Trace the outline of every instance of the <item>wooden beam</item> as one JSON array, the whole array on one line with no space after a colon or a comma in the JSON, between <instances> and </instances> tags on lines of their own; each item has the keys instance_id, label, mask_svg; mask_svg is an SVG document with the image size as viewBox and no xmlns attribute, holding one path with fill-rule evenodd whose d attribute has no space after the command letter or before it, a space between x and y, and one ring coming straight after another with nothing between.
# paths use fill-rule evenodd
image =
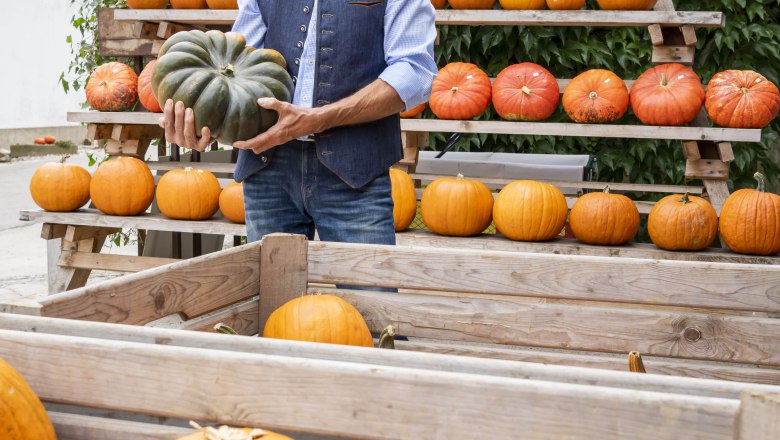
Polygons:
<instances>
[{"instance_id":1,"label":"wooden beam","mask_svg":"<svg viewBox=\"0 0 780 440\"><path fill-rule=\"evenodd\" d=\"M306 294L308 282L308 266L307 262L308 240L304 235L282 234L269 234L262 238L262 248L259 261L260 273L259 283L260 301L258 327L261 333L270 314L288 301Z\"/></svg>"},{"instance_id":2,"label":"wooden beam","mask_svg":"<svg viewBox=\"0 0 780 440\"><path fill-rule=\"evenodd\" d=\"M193 433L194 429L131 421L49 411L48 416L54 426L58 440L171 440Z\"/></svg>"},{"instance_id":3,"label":"wooden beam","mask_svg":"<svg viewBox=\"0 0 780 440\"><path fill-rule=\"evenodd\" d=\"M105 254L72 251L65 252L59 257L58 266L82 269L91 269L122 272L138 272L165 265L181 261L177 259L124 255Z\"/></svg>"},{"instance_id":4,"label":"wooden beam","mask_svg":"<svg viewBox=\"0 0 780 440\"><path fill-rule=\"evenodd\" d=\"M62 267L59 264L50 268L49 279L49 295L82 287L86 284L92 269L82 268ZM87 253L96 253L100 251L105 241L106 236L95 236L95 237L84 239L77 241L69 241L63 238L61 242L60 256L76 251Z\"/></svg>"},{"instance_id":5,"label":"wooden beam","mask_svg":"<svg viewBox=\"0 0 780 440\"><path fill-rule=\"evenodd\" d=\"M695 55L695 46L683 46L655 46L653 50L651 63L655 64L670 63L678 63L690 66L693 64Z\"/></svg>"},{"instance_id":6,"label":"wooden beam","mask_svg":"<svg viewBox=\"0 0 780 440\"><path fill-rule=\"evenodd\" d=\"M65 237L65 234L67 229L67 225L60 224L44 223L42 227L41 238L47 240L51 240Z\"/></svg>"},{"instance_id":7,"label":"wooden beam","mask_svg":"<svg viewBox=\"0 0 780 440\"><path fill-rule=\"evenodd\" d=\"M722 162L732 162L735 158L731 142L721 142L716 144L717 149L719 157Z\"/></svg>"},{"instance_id":8,"label":"wooden beam","mask_svg":"<svg viewBox=\"0 0 780 440\"><path fill-rule=\"evenodd\" d=\"M701 159L701 154L699 150L699 146L698 142L694 141L682 141L683 149L683 155L686 159L691 160L696 160Z\"/></svg>"},{"instance_id":9,"label":"wooden beam","mask_svg":"<svg viewBox=\"0 0 780 440\"><path fill-rule=\"evenodd\" d=\"M152 171L166 171L178 169L182 169L185 167L191 166L198 169L208 170L214 173L221 173L232 174L235 169L235 163L215 163L201 162L197 163L187 162L163 161L151 161L146 163Z\"/></svg>"},{"instance_id":10,"label":"wooden beam","mask_svg":"<svg viewBox=\"0 0 780 440\"><path fill-rule=\"evenodd\" d=\"M246 335L250 336L259 334L259 300L251 300L249 301L230 306L221 311L191 320L184 322L180 328L183 330L192 330L206 332L214 332L213 327L218 323L223 323L229 326L242 335Z\"/></svg>"},{"instance_id":11,"label":"wooden beam","mask_svg":"<svg viewBox=\"0 0 780 440\"><path fill-rule=\"evenodd\" d=\"M99 140L110 139L113 132L113 124L89 124L88 129L87 139L92 141Z\"/></svg>"},{"instance_id":12,"label":"wooden beam","mask_svg":"<svg viewBox=\"0 0 780 440\"><path fill-rule=\"evenodd\" d=\"M64 236L65 240L75 242L96 237L107 236L122 230L120 228L106 227L92 227L86 226L64 225L60 225L66 227L66 232Z\"/></svg>"},{"instance_id":13,"label":"wooden beam","mask_svg":"<svg viewBox=\"0 0 780 440\"><path fill-rule=\"evenodd\" d=\"M740 408L737 420L735 440L775 440L780 432L780 394L776 393L770 394L752 391L745 391L742 396Z\"/></svg>"},{"instance_id":14,"label":"wooden beam","mask_svg":"<svg viewBox=\"0 0 780 440\"><path fill-rule=\"evenodd\" d=\"M729 163L723 162L718 159L688 159L686 162L685 177L691 179L714 180L727 180L729 173Z\"/></svg>"},{"instance_id":15,"label":"wooden beam","mask_svg":"<svg viewBox=\"0 0 780 440\"><path fill-rule=\"evenodd\" d=\"M147 139L159 138L164 135L164 131L159 125L139 125L135 124L131 125L125 124L114 124L112 130L111 136L110 138L116 141L121 141ZM160 117L161 117L161 114L156 114Z\"/></svg>"},{"instance_id":16,"label":"wooden beam","mask_svg":"<svg viewBox=\"0 0 780 440\"><path fill-rule=\"evenodd\" d=\"M106 57L124 57L147 56L156 57L165 40L153 39L130 39L118 40L110 39L101 41L100 51L100 55Z\"/></svg>"}]
</instances>

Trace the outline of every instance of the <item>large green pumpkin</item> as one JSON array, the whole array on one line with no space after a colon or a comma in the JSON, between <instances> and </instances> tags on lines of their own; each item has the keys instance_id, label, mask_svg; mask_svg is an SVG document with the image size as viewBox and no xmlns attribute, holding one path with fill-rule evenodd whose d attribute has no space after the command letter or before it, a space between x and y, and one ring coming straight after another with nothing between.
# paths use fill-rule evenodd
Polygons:
<instances>
[{"instance_id":1,"label":"large green pumpkin","mask_svg":"<svg viewBox=\"0 0 780 440\"><path fill-rule=\"evenodd\" d=\"M260 97L273 97L282 101L290 102L293 91L293 81L287 71L284 59L277 51L269 49L256 49L246 46L245 38L240 34L231 32L225 33L213 30L206 32L195 30L177 33L167 40L162 47L152 77L152 91L161 104L170 99L183 102L187 108L193 108L197 134L205 126L211 130L212 135L221 143L230 145L236 141L250 139L265 131L277 121L277 112L259 108L256 102Z\"/></svg>"}]
</instances>

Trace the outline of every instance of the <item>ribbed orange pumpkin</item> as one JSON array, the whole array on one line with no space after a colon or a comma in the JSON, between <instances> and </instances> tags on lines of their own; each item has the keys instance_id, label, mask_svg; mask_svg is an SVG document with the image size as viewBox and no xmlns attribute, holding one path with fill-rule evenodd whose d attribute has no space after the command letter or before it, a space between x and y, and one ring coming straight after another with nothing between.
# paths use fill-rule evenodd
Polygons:
<instances>
[{"instance_id":1,"label":"ribbed orange pumpkin","mask_svg":"<svg viewBox=\"0 0 780 440\"><path fill-rule=\"evenodd\" d=\"M553 75L542 66L528 62L508 66L500 72L493 83L492 94L492 101L497 113L504 119L512 121L542 121L550 117L556 110L560 97L560 90L557 82Z\"/></svg>"},{"instance_id":2,"label":"ribbed orange pumpkin","mask_svg":"<svg viewBox=\"0 0 780 440\"><path fill-rule=\"evenodd\" d=\"M155 191L154 184L154 179L150 170L146 163L138 159L130 157L118 157L101 164L93 174L90 185L90 195L93 203L97 209L108 215L131 216L143 213L152 203Z\"/></svg>"},{"instance_id":3,"label":"ribbed orange pumpkin","mask_svg":"<svg viewBox=\"0 0 780 440\"><path fill-rule=\"evenodd\" d=\"M431 0L432 3L435 9L444 9L446 5L447 1L448 0Z\"/></svg>"},{"instance_id":4,"label":"ribbed orange pumpkin","mask_svg":"<svg viewBox=\"0 0 780 440\"><path fill-rule=\"evenodd\" d=\"M415 117L424 111L424 110L427 106L427 103L423 103L407 111L403 112L400 113L400 117L403 118L411 118Z\"/></svg>"},{"instance_id":5,"label":"ribbed orange pumpkin","mask_svg":"<svg viewBox=\"0 0 780 440\"><path fill-rule=\"evenodd\" d=\"M597 0L600 7L605 10L649 10L653 8L657 2L657 0Z\"/></svg>"},{"instance_id":6,"label":"ribbed orange pumpkin","mask_svg":"<svg viewBox=\"0 0 780 440\"><path fill-rule=\"evenodd\" d=\"M577 10L581 9L585 4L586 0L546 0L547 7L552 10Z\"/></svg>"},{"instance_id":7,"label":"ribbed orange pumpkin","mask_svg":"<svg viewBox=\"0 0 780 440\"><path fill-rule=\"evenodd\" d=\"M194 220L206 220L215 214L219 207L221 188L217 178L209 171L187 167L185 168L166 172L158 182L156 193L158 207L165 216L173 219Z\"/></svg>"},{"instance_id":8,"label":"ribbed orange pumpkin","mask_svg":"<svg viewBox=\"0 0 780 440\"><path fill-rule=\"evenodd\" d=\"M567 218L568 208L565 197L559 189L546 183L528 180L513 181L503 188L495 199L493 211L493 219L498 231L505 236L513 240L526 241L544 241L549 240L559 235L563 228Z\"/></svg>"},{"instance_id":9,"label":"ribbed orange pumpkin","mask_svg":"<svg viewBox=\"0 0 780 440\"><path fill-rule=\"evenodd\" d=\"M656 66L648 70L638 77L630 92L630 101L634 114L644 123L650 125L679 126L690 122L700 113L705 97L704 89L698 76L688 67L675 63Z\"/></svg>"},{"instance_id":10,"label":"ribbed orange pumpkin","mask_svg":"<svg viewBox=\"0 0 780 440\"><path fill-rule=\"evenodd\" d=\"M208 6L206 0L170 0L171 6L176 9L206 9Z\"/></svg>"},{"instance_id":11,"label":"ribbed orange pumpkin","mask_svg":"<svg viewBox=\"0 0 780 440\"><path fill-rule=\"evenodd\" d=\"M471 119L480 115L489 107L491 101L492 87L489 78L485 72L475 65L470 63L455 62L448 64L438 72L437 77L433 80L432 92L429 102L432 111L439 119Z\"/></svg>"},{"instance_id":12,"label":"ribbed orange pumpkin","mask_svg":"<svg viewBox=\"0 0 780 440\"><path fill-rule=\"evenodd\" d=\"M495 3L495 0L449 0L450 6L454 9L492 9Z\"/></svg>"},{"instance_id":13,"label":"ribbed orange pumpkin","mask_svg":"<svg viewBox=\"0 0 780 440\"><path fill-rule=\"evenodd\" d=\"M55 431L46 411L40 400L29 386L20 373L4 360L0 359L0 409L0 437L4 440L56 440Z\"/></svg>"},{"instance_id":14,"label":"ribbed orange pumpkin","mask_svg":"<svg viewBox=\"0 0 780 440\"><path fill-rule=\"evenodd\" d=\"M457 178L446 177L437 179L429 184L424 191L421 200L421 213L424 224L433 232L441 235L452 236L471 236L481 233L490 225L493 207L493 199L491 191L482 182L464 179L463 175L458 174Z\"/></svg>"},{"instance_id":15,"label":"ribbed orange pumpkin","mask_svg":"<svg viewBox=\"0 0 780 440\"><path fill-rule=\"evenodd\" d=\"M243 189L242 183L235 182L231 182L221 191L219 198L219 208L223 216L233 222L244 224L245 222L245 207Z\"/></svg>"},{"instance_id":16,"label":"ribbed orange pumpkin","mask_svg":"<svg viewBox=\"0 0 780 440\"><path fill-rule=\"evenodd\" d=\"M499 0L500 3L503 9L510 10L538 10L545 9L545 0Z\"/></svg>"},{"instance_id":17,"label":"ribbed orange pumpkin","mask_svg":"<svg viewBox=\"0 0 780 440\"><path fill-rule=\"evenodd\" d=\"M765 177L757 172L754 176L758 182L757 189L741 189L728 196L721 209L719 224L721 235L726 245L734 252L743 254L766 255L774 255L780 253L780 196L765 191Z\"/></svg>"},{"instance_id":18,"label":"ribbed orange pumpkin","mask_svg":"<svg viewBox=\"0 0 780 440\"><path fill-rule=\"evenodd\" d=\"M757 72L746 70L727 70L714 75L708 83L705 101L705 108L712 121L721 126L735 128L762 128L769 124L777 115L780 108L780 93L776 85Z\"/></svg>"},{"instance_id":19,"label":"ribbed orange pumpkin","mask_svg":"<svg viewBox=\"0 0 780 440\"><path fill-rule=\"evenodd\" d=\"M158 60L152 60L144 68L138 78L138 90L139 100L144 107L151 112L160 113L163 111L159 103L153 94L151 80L154 67Z\"/></svg>"},{"instance_id":20,"label":"ribbed orange pumpkin","mask_svg":"<svg viewBox=\"0 0 780 440\"><path fill-rule=\"evenodd\" d=\"M207 0L207 4L208 8L212 9L227 10L238 9L238 0Z\"/></svg>"},{"instance_id":21,"label":"ribbed orange pumpkin","mask_svg":"<svg viewBox=\"0 0 780 440\"><path fill-rule=\"evenodd\" d=\"M651 210L648 217L648 232L653 243L661 249L676 251L696 251L704 249L711 245L717 236L718 224L718 216L712 205L703 198L686 195L676 194L667 196L658 201Z\"/></svg>"},{"instance_id":22,"label":"ribbed orange pumpkin","mask_svg":"<svg viewBox=\"0 0 780 440\"><path fill-rule=\"evenodd\" d=\"M219 428L215 428L217 432L225 435L219 438L250 438L248 437L229 437L229 435L250 435L254 429L252 428L246 428L224 427L220 426ZM258 440L293 440L292 438L287 436L263 429L263 433L261 437L257 437ZM207 437L206 433L202 431L196 433L190 434L183 437L180 437L176 440L210 440L214 437Z\"/></svg>"},{"instance_id":23,"label":"ribbed orange pumpkin","mask_svg":"<svg viewBox=\"0 0 780 440\"><path fill-rule=\"evenodd\" d=\"M392 188L392 197L394 204L393 216L396 231L402 231L407 229L415 217L417 212L417 206L416 193L413 180L406 172L396 168L390 168L390 176Z\"/></svg>"},{"instance_id":24,"label":"ribbed orange pumpkin","mask_svg":"<svg viewBox=\"0 0 780 440\"><path fill-rule=\"evenodd\" d=\"M98 67L93 71L88 80L85 89L86 98L90 106L95 110L107 112L118 112L127 110L134 106L138 98L138 77L132 68L122 63L116 62L109 62Z\"/></svg>"},{"instance_id":25,"label":"ribbed orange pumpkin","mask_svg":"<svg viewBox=\"0 0 780 440\"><path fill-rule=\"evenodd\" d=\"M621 245L626 243L634 237L638 229L639 221L639 213L633 201L624 195L610 193L608 187L602 192L596 192L585 194L577 200L571 210L569 221L572 231L577 239L587 244L602 245Z\"/></svg>"},{"instance_id":26,"label":"ribbed orange pumpkin","mask_svg":"<svg viewBox=\"0 0 780 440\"><path fill-rule=\"evenodd\" d=\"M90 197L90 183L91 177L88 171L79 165L65 163L67 157L58 163L47 163L37 168L32 177L29 186L30 193L35 203L44 210L56 212L68 212L76 210L85 205Z\"/></svg>"},{"instance_id":27,"label":"ribbed orange pumpkin","mask_svg":"<svg viewBox=\"0 0 780 440\"><path fill-rule=\"evenodd\" d=\"M600 69L591 69L575 77L566 88L563 95L562 102L564 109L571 119L578 123L604 123L613 122L621 118L627 110L629 105L629 95L625 82L611 71Z\"/></svg>"},{"instance_id":28,"label":"ribbed orange pumpkin","mask_svg":"<svg viewBox=\"0 0 780 440\"><path fill-rule=\"evenodd\" d=\"M336 295L306 295L287 302L270 315L263 330L263 337L281 339L369 347L373 347L373 339L366 323L362 316L356 308Z\"/></svg>"},{"instance_id":29,"label":"ribbed orange pumpkin","mask_svg":"<svg viewBox=\"0 0 780 440\"><path fill-rule=\"evenodd\" d=\"M131 9L164 9L168 4L170 0L126 0L127 6Z\"/></svg>"}]
</instances>

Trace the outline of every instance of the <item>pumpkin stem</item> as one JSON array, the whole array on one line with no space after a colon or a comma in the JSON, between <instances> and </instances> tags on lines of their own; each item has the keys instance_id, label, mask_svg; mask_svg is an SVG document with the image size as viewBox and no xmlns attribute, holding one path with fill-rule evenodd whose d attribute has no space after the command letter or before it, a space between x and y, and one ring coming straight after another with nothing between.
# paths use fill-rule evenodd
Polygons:
<instances>
[{"instance_id":1,"label":"pumpkin stem","mask_svg":"<svg viewBox=\"0 0 780 440\"><path fill-rule=\"evenodd\" d=\"M186 167L185 166L184 171L189 172L193 171L193 168L191 167Z\"/></svg>"},{"instance_id":2,"label":"pumpkin stem","mask_svg":"<svg viewBox=\"0 0 780 440\"><path fill-rule=\"evenodd\" d=\"M223 334L238 335L238 333L233 329L229 326L221 322L216 324L213 328L215 332L221 333Z\"/></svg>"},{"instance_id":3,"label":"pumpkin stem","mask_svg":"<svg viewBox=\"0 0 780 440\"><path fill-rule=\"evenodd\" d=\"M760 172L756 172L753 177L757 180L758 184L757 185L757 191L761 192L765 192L766 190L766 180L765 176L761 173Z\"/></svg>"},{"instance_id":4,"label":"pumpkin stem","mask_svg":"<svg viewBox=\"0 0 780 440\"><path fill-rule=\"evenodd\" d=\"M589 93L589 97L592 101L593 100L599 97L598 96L597 92L593 91Z\"/></svg>"},{"instance_id":5,"label":"pumpkin stem","mask_svg":"<svg viewBox=\"0 0 780 440\"><path fill-rule=\"evenodd\" d=\"M456 86L453 86L451 89L452 92L456 92L460 89Z\"/></svg>"},{"instance_id":6,"label":"pumpkin stem","mask_svg":"<svg viewBox=\"0 0 780 440\"><path fill-rule=\"evenodd\" d=\"M663 86L667 86L668 84L668 78L666 77L666 73L662 73L661 76L661 81L660 85Z\"/></svg>"},{"instance_id":7,"label":"pumpkin stem","mask_svg":"<svg viewBox=\"0 0 780 440\"><path fill-rule=\"evenodd\" d=\"M64 155L66 156L62 157L59 163L62 164L64 164L70 157L70 155Z\"/></svg>"},{"instance_id":8,"label":"pumpkin stem","mask_svg":"<svg viewBox=\"0 0 780 440\"><path fill-rule=\"evenodd\" d=\"M750 89L746 87L743 87L740 89L743 94L747 95L750 91Z\"/></svg>"},{"instance_id":9,"label":"pumpkin stem","mask_svg":"<svg viewBox=\"0 0 780 440\"><path fill-rule=\"evenodd\" d=\"M610 189L609 185L607 185L604 190L603 192L606 194L610 194Z\"/></svg>"},{"instance_id":10,"label":"pumpkin stem","mask_svg":"<svg viewBox=\"0 0 780 440\"><path fill-rule=\"evenodd\" d=\"M231 64L226 64L228 65L222 67L220 71L221 74L226 76L229 77L234 77L234 66Z\"/></svg>"},{"instance_id":11,"label":"pumpkin stem","mask_svg":"<svg viewBox=\"0 0 780 440\"><path fill-rule=\"evenodd\" d=\"M396 334L396 330L393 325L389 325L384 328L380 335L378 343L378 348L383 349L395 349L394 342L394 338Z\"/></svg>"},{"instance_id":12,"label":"pumpkin stem","mask_svg":"<svg viewBox=\"0 0 780 440\"><path fill-rule=\"evenodd\" d=\"M521 89L523 93L527 94L525 95L530 95L532 94L532 90L530 89L525 85L521 88Z\"/></svg>"},{"instance_id":13,"label":"pumpkin stem","mask_svg":"<svg viewBox=\"0 0 780 440\"><path fill-rule=\"evenodd\" d=\"M636 351L631 351L628 356L628 363L630 372L641 373L646 373L645 368L643 364L642 358L640 353Z\"/></svg>"},{"instance_id":14,"label":"pumpkin stem","mask_svg":"<svg viewBox=\"0 0 780 440\"><path fill-rule=\"evenodd\" d=\"M682 197L679 201L683 204L687 204L692 202L691 201L689 198L689 194L687 191Z\"/></svg>"},{"instance_id":15,"label":"pumpkin stem","mask_svg":"<svg viewBox=\"0 0 780 440\"><path fill-rule=\"evenodd\" d=\"M456 177L457 180L464 180L464 178L463 174L459 173L458 173Z\"/></svg>"}]
</instances>

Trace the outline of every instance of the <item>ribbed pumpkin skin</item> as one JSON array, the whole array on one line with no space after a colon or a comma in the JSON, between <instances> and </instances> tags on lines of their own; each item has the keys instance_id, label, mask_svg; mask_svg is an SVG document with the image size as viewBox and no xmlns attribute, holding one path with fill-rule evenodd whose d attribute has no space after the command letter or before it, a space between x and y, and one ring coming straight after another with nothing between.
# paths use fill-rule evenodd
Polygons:
<instances>
[{"instance_id":1,"label":"ribbed pumpkin skin","mask_svg":"<svg viewBox=\"0 0 780 440\"><path fill-rule=\"evenodd\" d=\"M138 77L131 67L118 62L110 62L97 67L90 76L85 87L85 92L88 103L95 110L106 112L122 112L134 106L138 98Z\"/></svg>"},{"instance_id":2,"label":"ribbed pumpkin skin","mask_svg":"<svg viewBox=\"0 0 780 440\"><path fill-rule=\"evenodd\" d=\"M503 9L510 10L538 10L545 9L545 0L499 0L500 3Z\"/></svg>"},{"instance_id":3,"label":"ribbed pumpkin skin","mask_svg":"<svg viewBox=\"0 0 780 440\"><path fill-rule=\"evenodd\" d=\"M571 119L578 123L604 123L613 122L621 118L627 110L629 105L629 94L624 81L612 72L604 69L592 69L582 73L573 79L566 88L563 95L562 102L564 109Z\"/></svg>"},{"instance_id":4,"label":"ribbed pumpkin skin","mask_svg":"<svg viewBox=\"0 0 780 440\"><path fill-rule=\"evenodd\" d=\"M550 117L556 110L560 97L560 90L557 82L553 75L545 68L533 63L527 62L509 66L500 72L493 83L492 94L493 105L499 115L504 119L512 121L542 121Z\"/></svg>"},{"instance_id":5,"label":"ribbed pumpkin skin","mask_svg":"<svg viewBox=\"0 0 780 440\"><path fill-rule=\"evenodd\" d=\"M391 168L390 175L392 190L392 197L394 204L393 216L396 231L402 231L407 229L415 217L417 210L417 205L416 194L412 178L405 172L399 169Z\"/></svg>"},{"instance_id":6,"label":"ribbed pumpkin skin","mask_svg":"<svg viewBox=\"0 0 780 440\"><path fill-rule=\"evenodd\" d=\"M219 208L223 216L233 222L244 224L245 222L245 209L243 187L242 183L235 182L231 182L221 191L219 198Z\"/></svg>"},{"instance_id":7,"label":"ribbed pumpkin skin","mask_svg":"<svg viewBox=\"0 0 780 440\"><path fill-rule=\"evenodd\" d=\"M151 81L154 67L158 60L151 60L144 68L139 76L138 83L138 90L139 100L143 106L145 108L151 112L160 113L163 111L161 107L153 93Z\"/></svg>"},{"instance_id":8,"label":"ribbed pumpkin skin","mask_svg":"<svg viewBox=\"0 0 780 440\"><path fill-rule=\"evenodd\" d=\"M263 332L263 337L281 339L369 347L373 347L373 339L366 323L359 311L346 301L334 295L307 295L289 301L273 312L268 319Z\"/></svg>"},{"instance_id":9,"label":"ribbed pumpkin skin","mask_svg":"<svg viewBox=\"0 0 780 440\"><path fill-rule=\"evenodd\" d=\"M206 0L207 2L208 8L213 9L227 10L238 9L238 4L237 0Z\"/></svg>"},{"instance_id":10,"label":"ribbed pumpkin skin","mask_svg":"<svg viewBox=\"0 0 780 440\"><path fill-rule=\"evenodd\" d=\"M630 102L634 113L644 124L651 125L676 126L682 125L691 121L700 113L705 97L704 88L698 76L688 67L675 63L656 66L648 70L638 77L631 89L630 96Z\"/></svg>"},{"instance_id":11,"label":"ribbed pumpkin skin","mask_svg":"<svg viewBox=\"0 0 780 440\"><path fill-rule=\"evenodd\" d=\"M759 183L759 190L749 189L741 189L728 196L721 209L719 224L721 236L727 246L736 253L758 255L774 255L780 253L780 196L763 191L764 183Z\"/></svg>"},{"instance_id":12,"label":"ribbed pumpkin skin","mask_svg":"<svg viewBox=\"0 0 780 440\"><path fill-rule=\"evenodd\" d=\"M492 93L492 86L489 78L485 72L475 65L470 63L455 62L448 64L440 70L432 85L432 92L429 102L431 110L438 118L451 120L466 119L471 119L482 114L490 105Z\"/></svg>"},{"instance_id":13,"label":"ribbed pumpkin skin","mask_svg":"<svg viewBox=\"0 0 780 440\"><path fill-rule=\"evenodd\" d=\"M454 9L492 9L494 4L495 4L495 0L449 0L450 6Z\"/></svg>"},{"instance_id":14,"label":"ribbed pumpkin skin","mask_svg":"<svg viewBox=\"0 0 780 440\"><path fill-rule=\"evenodd\" d=\"M777 115L780 108L780 93L776 85L757 72L746 70L727 70L714 75L708 83L705 101L705 109L712 121L721 126L735 128L762 128L769 124Z\"/></svg>"},{"instance_id":15,"label":"ribbed pumpkin skin","mask_svg":"<svg viewBox=\"0 0 780 440\"><path fill-rule=\"evenodd\" d=\"M407 111L403 112L400 113L400 117L403 118L412 118L417 116L424 111L427 106L427 103L423 103Z\"/></svg>"},{"instance_id":16,"label":"ribbed pumpkin skin","mask_svg":"<svg viewBox=\"0 0 780 440\"><path fill-rule=\"evenodd\" d=\"M546 0L547 7L552 10L577 10L581 9L585 4L586 0Z\"/></svg>"},{"instance_id":17,"label":"ribbed pumpkin skin","mask_svg":"<svg viewBox=\"0 0 780 440\"><path fill-rule=\"evenodd\" d=\"M447 236L472 236L483 232L490 224L492 216L493 204L492 193L482 182L464 179L461 175L456 178L445 177L437 179L426 187L421 198L421 213L424 224L434 233Z\"/></svg>"},{"instance_id":18,"label":"ribbed pumpkin skin","mask_svg":"<svg viewBox=\"0 0 780 440\"><path fill-rule=\"evenodd\" d=\"M435 9L444 9L446 5L447 1L448 0L431 0L432 3Z\"/></svg>"},{"instance_id":19,"label":"ribbed pumpkin skin","mask_svg":"<svg viewBox=\"0 0 780 440\"><path fill-rule=\"evenodd\" d=\"M567 218L568 208L565 197L559 189L546 183L528 180L521 180L510 183L501 190L495 200L493 211L493 220L498 231L505 236L513 240L524 241L547 241L559 235L563 228Z\"/></svg>"},{"instance_id":20,"label":"ribbed pumpkin skin","mask_svg":"<svg viewBox=\"0 0 780 440\"><path fill-rule=\"evenodd\" d=\"M222 144L231 144L236 141L250 139L263 132L276 122L278 113L257 107L257 99L263 97L274 97L279 100L290 102L294 83L284 67L284 60L276 50L247 48L245 38L238 33L213 31L203 32L195 30L175 34L163 44L152 77L153 92L158 101L163 104L169 99L183 102L186 108L193 108L197 133L207 125L212 135Z\"/></svg>"},{"instance_id":21,"label":"ribbed pumpkin skin","mask_svg":"<svg viewBox=\"0 0 780 440\"><path fill-rule=\"evenodd\" d=\"M717 236L718 224L718 216L712 205L706 200L702 198L688 195L684 198L683 194L673 194L663 198L656 203L651 210L648 217L648 232L653 243L661 249L676 251L697 251L702 250L710 246Z\"/></svg>"},{"instance_id":22,"label":"ribbed pumpkin skin","mask_svg":"<svg viewBox=\"0 0 780 440\"><path fill-rule=\"evenodd\" d=\"M47 163L36 169L31 179L29 187L30 193L35 203L44 210L55 212L68 212L76 210L85 205L90 197L90 185L91 177L88 171L80 166L74 164L60 163Z\"/></svg>"},{"instance_id":23,"label":"ribbed pumpkin skin","mask_svg":"<svg viewBox=\"0 0 780 440\"><path fill-rule=\"evenodd\" d=\"M657 0L597 0L600 7L605 10L649 10L653 8L657 2Z\"/></svg>"},{"instance_id":24,"label":"ribbed pumpkin skin","mask_svg":"<svg viewBox=\"0 0 780 440\"><path fill-rule=\"evenodd\" d=\"M626 243L634 237L638 229L639 221L639 213L634 203L627 197L623 195L604 192L596 192L583 195L575 203L571 210L569 221L572 231L577 239L587 244L600 245L621 245Z\"/></svg>"},{"instance_id":25,"label":"ribbed pumpkin skin","mask_svg":"<svg viewBox=\"0 0 780 440\"><path fill-rule=\"evenodd\" d=\"M42 403L18 371L5 361L0 358L0 437L4 440L56 440L55 430Z\"/></svg>"},{"instance_id":26,"label":"ribbed pumpkin skin","mask_svg":"<svg viewBox=\"0 0 780 440\"><path fill-rule=\"evenodd\" d=\"M158 182L156 193L158 207L163 214L171 219L192 220L204 220L213 216L219 208L219 200L221 188L217 179L212 173L206 170L193 169L189 168L167 171Z\"/></svg>"},{"instance_id":27,"label":"ribbed pumpkin skin","mask_svg":"<svg viewBox=\"0 0 780 440\"><path fill-rule=\"evenodd\" d=\"M142 214L151 204L155 195L154 179L148 166L141 160L130 157L119 157L101 164L94 173L90 185L90 195L93 203L97 209L108 215L131 216Z\"/></svg>"},{"instance_id":28,"label":"ribbed pumpkin skin","mask_svg":"<svg viewBox=\"0 0 780 440\"><path fill-rule=\"evenodd\" d=\"M130 9L164 9L168 4L170 0L127 0L126 3Z\"/></svg>"},{"instance_id":29,"label":"ribbed pumpkin skin","mask_svg":"<svg viewBox=\"0 0 780 440\"><path fill-rule=\"evenodd\" d=\"M171 6L176 9L206 9L207 5L206 0L170 0Z\"/></svg>"}]
</instances>

